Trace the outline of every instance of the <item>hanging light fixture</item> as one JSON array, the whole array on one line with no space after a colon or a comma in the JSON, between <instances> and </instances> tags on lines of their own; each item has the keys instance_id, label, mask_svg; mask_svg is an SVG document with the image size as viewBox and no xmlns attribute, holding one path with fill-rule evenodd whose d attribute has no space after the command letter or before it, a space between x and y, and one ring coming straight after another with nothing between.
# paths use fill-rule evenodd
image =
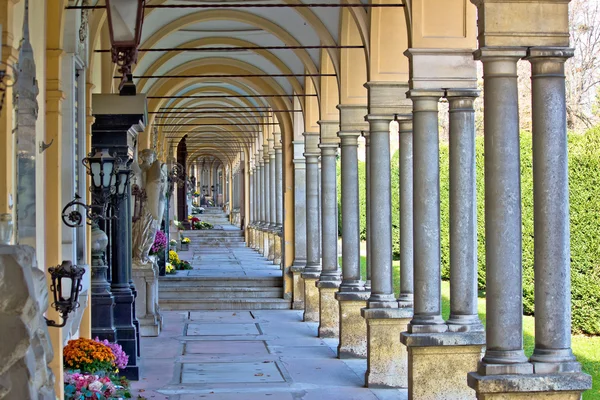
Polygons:
<instances>
[{"instance_id":1,"label":"hanging light fixture","mask_svg":"<svg viewBox=\"0 0 600 400\"><path fill-rule=\"evenodd\" d=\"M136 91L132 76L132 65L137 62L138 47L140 43L144 13L145 0L106 0L106 6L111 44L112 61L118 66L123 78L119 87L120 94L125 95L135 95Z\"/></svg>"}]
</instances>

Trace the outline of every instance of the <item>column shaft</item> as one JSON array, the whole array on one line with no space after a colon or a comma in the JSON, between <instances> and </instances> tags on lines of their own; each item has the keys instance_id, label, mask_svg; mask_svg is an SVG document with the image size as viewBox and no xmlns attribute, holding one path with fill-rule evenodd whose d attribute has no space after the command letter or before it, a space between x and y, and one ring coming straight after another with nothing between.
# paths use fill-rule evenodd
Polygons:
<instances>
[{"instance_id":1,"label":"column shaft","mask_svg":"<svg viewBox=\"0 0 600 400\"><path fill-rule=\"evenodd\" d=\"M358 291L362 289L360 265L360 224L358 166L358 134L341 132L338 134L341 139L341 196L342 218L342 236L343 240L342 253L342 267L343 279L340 287L340 291Z\"/></svg>"},{"instance_id":2,"label":"column shaft","mask_svg":"<svg viewBox=\"0 0 600 400\"><path fill-rule=\"evenodd\" d=\"M401 306L409 307L413 306L414 280L413 235L413 129L412 120L399 120L399 143L399 154L400 164L399 168L400 176L399 184L400 192L399 200L400 204L400 292L399 301Z\"/></svg>"},{"instance_id":3,"label":"column shaft","mask_svg":"<svg viewBox=\"0 0 600 400\"><path fill-rule=\"evenodd\" d=\"M270 216L271 226L273 229L276 225L276 209L277 205L276 192L276 163L274 151L270 156L270 205L271 203Z\"/></svg>"},{"instance_id":4,"label":"column shaft","mask_svg":"<svg viewBox=\"0 0 600 400\"><path fill-rule=\"evenodd\" d=\"M320 281L339 281L340 275L338 268L337 250L338 226L337 206L336 159L338 145L326 144L321 144L321 163L322 167L321 176L321 187L322 195L321 199L322 239L322 271Z\"/></svg>"},{"instance_id":5,"label":"column shaft","mask_svg":"<svg viewBox=\"0 0 600 400\"><path fill-rule=\"evenodd\" d=\"M470 331L483 331L483 326L480 321L477 312L477 214L475 152L475 119L473 104L479 92L475 90L454 90L446 92L449 103L450 137L449 163L450 193L450 296L451 300L450 305L451 310L448 325L448 330L461 332Z\"/></svg>"},{"instance_id":6,"label":"column shaft","mask_svg":"<svg viewBox=\"0 0 600 400\"><path fill-rule=\"evenodd\" d=\"M307 262L305 272L320 272L321 269L319 257L319 235L318 188L318 156L313 154L305 154L306 162L306 226L307 234L306 238L307 244Z\"/></svg>"},{"instance_id":7,"label":"column shaft","mask_svg":"<svg viewBox=\"0 0 600 400\"><path fill-rule=\"evenodd\" d=\"M370 290L371 286L371 265L372 265L369 254L369 250L371 247L371 238L370 234L371 230L371 222L370 199L369 197L371 180L370 165L371 165L370 158L370 144L369 131L363 132L365 139L365 151L366 185L365 183L366 193L365 205L366 223L366 272L366 277L364 285L365 290Z\"/></svg>"},{"instance_id":8,"label":"column shaft","mask_svg":"<svg viewBox=\"0 0 600 400\"><path fill-rule=\"evenodd\" d=\"M275 153L276 177L276 224L278 229L281 229L283 224L283 164L282 151L281 146L276 144Z\"/></svg>"},{"instance_id":9,"label":"column shaft","mask_svg":"<svg viewBox=\"0 0 600 400\"><path fill-rule=\"evenodd\" d=\"M534 223L535 309L536 316L535 333L535 349L531 358L536 373L548 373L582 370L571 352L570 245L567 139L564 61L573 55L573 49L555 48L531 48L528 58L532 66L533 159Z\"/></svg>"},{"instance_id":10,"label":"column shaft","mask_svg":"<svg viewBox=\"0 0 600 400\"><path fill-rule=\"evenodd\" d=\"M520 168L519 120L517 74L517 61L525 55L525 51L520 49L493 50L481 49L478 54L484 66L485 192L486 256L486 352L478 371L482 374L532 373L532 367L527 361L523 351L522 325L522 238Z\"/></svg>"},{"instance_id":11,"label":"column shaft","mask_svg":"<svg viewBox=\"0 0 600 400\"><path fill-rule=\"evenodd\" d=\"M369 138L370 142L369 154L370 172L369 185L367 195L369 199L370 223L371 230L367 233L371 238L371 244L377 244L368 247L368 256L371 267L371 293L368 303L368 308L397 308L398 304L394 295L392 277L392 233L391 210L391 176L389 126L390 118L369 115L367 118L370 124Z\"/></svg>"},{"instance_id":12,"label":"column shaft","mask_svg":"<svg viewBox=\"0 0 600 400\"><path fill-rule=\"evenodd\" d=\"M409 333L426 333L445 332L447 328L441 315L441 252L440 229L440 185L439 160L438 103L443 92L419 90L412 90L409 95L413 103L413 122L414 126L413 149L413 168L415 172L413 177L414 235L414 316L409 326Z\"/></svg>"},{"instance_id":13,"label":"column shaft","mask_svg":"<svg viewBox=\"0 0 600 400\"><path fill-rule=\"evenodd\" d=\"M264 191L265 213L265 227L269 227L271 223L271 181L271 172L270 161L266 155L264 166Z\"/></svg>"}]
</instances>

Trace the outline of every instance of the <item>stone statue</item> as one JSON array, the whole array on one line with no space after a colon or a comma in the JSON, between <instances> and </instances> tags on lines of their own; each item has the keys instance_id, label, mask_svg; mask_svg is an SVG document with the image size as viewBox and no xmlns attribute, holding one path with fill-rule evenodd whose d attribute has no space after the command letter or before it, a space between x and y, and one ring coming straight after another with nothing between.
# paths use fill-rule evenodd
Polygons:
<instances>
[{"instance_id":1,"label":"stone statue","mask_svg":"<svg viewBox=\"0 0 600 400\"><path fill-rule=\"evenodd\" d=\"M166 169L156 158L156 153L152 150L146 149L141 151L138 157L138 168L134 168L135 177L133 184L138 186L138 190L145 199L139 211L139 218L133 224L132 230L133 258L135 262L144 265L148 263L149 259L148 255L154 241L155 235L160 226L163 216L167 185L167 173Z\"/></svg>"},{"instance_id":2,"label":"stone statue","mask_svg":"<svg viewBox=\"0 0 600 400\"><path fill-rule=\"evenodd\" d=\"M54 356L47 327L43 314L48 306L48 291L44 272L36 267L35 250L28 246L18 246L0 245L0 335L3 339L0 343L0 399L15 399L54 400L54 376L48 365Z\"/></svg>"}]
</instances>

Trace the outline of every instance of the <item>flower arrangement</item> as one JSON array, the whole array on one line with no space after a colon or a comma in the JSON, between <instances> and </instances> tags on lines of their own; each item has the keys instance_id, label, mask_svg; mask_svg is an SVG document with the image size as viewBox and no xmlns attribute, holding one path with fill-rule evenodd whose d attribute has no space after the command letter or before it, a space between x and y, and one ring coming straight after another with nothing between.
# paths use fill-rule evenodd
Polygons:
<instances>
[{"instance_id":1,"label":"flower arrangement","mask_svg":"<svg viewBox=\"0 0 600 400\"><path fill-rule=\"evenodd\" d=\"M63 357L65 370L64 377L64 386L65 400L120 400L131 397L129 390L129 382L124 378L117 376L118 368L126 368L129 358L118 343L111 343L106 340L100 341L98 337L94 340L80 338L75 340L71 340L63 350Z\"/></svg>"},{"instance_id":2,"label":"flower arrangement","mask_svg":"<svg viewBox=\"0 0 600 400\"><path fill-rule=\"evenodd\" d=\"M200 222L200 219L197 217L192 217L191 220L191 224L194 225L196 223Z\"/></svg>"},{"instance_id":3,"label":"flower arrangement","mask_svg":"<svg viewBox=\"0 0 600 400\"><path fill-rule=\"evenodd\" d=\"M159 253L164 250L167 246L167 238L165 233L160 230L159 229L156 233L154 242L152 246L149 254L151 255L155 255Z\"/></svg>"},{"instance_id":4,"label":"flower arrangement","mask_svg":"<svg viewBox=\"0 0 600 400\"><path fill-rule=\"evenodd\" d=\"M194 217L192 215L188 215L188 221L192 220Z\"/></svg>"},{"instance_id":5,"label":"flower arrangement","mask_svg":"<svg viewBox=\"0 0 600 400\"><path fill-rule=\"evenodd\" d=\"M190 238L184 237L181 239L181 243L184 244L190 244L191 242Z\"/></svg>"},{"instance_id":6,"label":"flower arrangement","mask_svg":"<svg viewBox=\"0 0 600 400\"><path fill-rule=\"evenodd\" d=\"M213 225L207 222L203 222L199 220L195 222L192 222L192 229L197 230L204 230L213 229L214 227Z\"/></svg>"},{"instance_id":7,"label":"flower arrangement","mask_svg":"<svg viewBox=\"0 0 600 400\"><path fill-rule=\"evenodd\" d=\"M188 261L182 260L179 264L177 269L180 270L189 270L193 269L191 265Z\"/></svg>"},{"instance_id":8,"label":"flower arrangement","mask_svg":"<svg viewBox=\"0 0 600 400\"><path fill-rule=\"evenodd\" d=\"M63 350L64 364L66 368L79 370L85 373L95 373L99 371L104 371L111 372L115 371L116 366L115 361L116 357L110 347L104 344L90 339L81 338L69 341Z\"/></svg>"},{"instance_id":9,"label":"flower arrangement","mask_svg":"<svg viewBox=\"0 0 600 400\"><path fill-rule=\"evenodd\" d=\"M165 270L166 274L175 274L176 272L176 270L170 262L167 262L166 265Z\"/></svg>"},{"instance_id":10,"label":"flower arrangement","mask_svg":"<svg viewBox=\"0 0 600 400\"><path fill-rule=\"evenodd\" d=\"M183 224L182 222L177 220L173 220L173 225L179 230L183 230L184 228Z\"/></svg>"},{"instance_id":11,"label":"flower arrangement","mask_svg":"<svg viewBox=\"0 0 600 400\"><path fill-rule=\"evenodd\" d=\"M169 253L169 263L170 263L175 266L176 266L181 262L178 255L176 251L172 250L170 250Z\"/></svg>"},{"instance_id":12,"label":"flower arrangement","mask_svg":"<svg viewBox=\"0 0 600 400\"><path fill-rule=\"evenodd\" d=\"M193 194L194 197L198 197L200 196L200 192L199 191L195 191Z\"/></svg>"},{"instance_id":13,"label":"flower arrangement","mask_svg":"<svg viewBox=\"0 0 600 400\"><path fill-rule=\"evenodd\" d=\"M101 343L110 348L115 358L114 362L116 367L119 369L123 369L127 366L129 359L128 355L127 355L120 344L116 343L112 343L107 340L100 341L97 336L94 341Z\"/></svg>"}]
</instances>

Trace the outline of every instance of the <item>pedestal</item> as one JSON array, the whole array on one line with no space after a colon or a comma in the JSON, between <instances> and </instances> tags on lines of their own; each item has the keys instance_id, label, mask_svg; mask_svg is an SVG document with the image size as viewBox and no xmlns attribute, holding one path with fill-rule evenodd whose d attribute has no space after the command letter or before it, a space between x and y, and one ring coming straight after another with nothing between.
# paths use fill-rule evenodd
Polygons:
<instances>
[{"instance_id":1,"label":"pedestal","mask_svg":"<svg viewBox=\"0 0 600 400\"><path fill-rule=\"evenodd\" d=\"M316 283L318 280L318 274L307 273L303 273L302 277L304 281L304 316L303 320L306 322L319 322L319 307L320 297L318 288L316 287Z\"/></svg>"},{"instance_id":2,"label":"pedestal","mask_svg":"<svg viewBox=\"0 0 600 400\"><path fill-rule=\"evenodd\" d=\"M132 277L136 287L138 294L135 305L136 311L136 315L140 325L140 335L144 337L155 337L159 335L162 329L162 318L158 303L158 265L154 262L150 262L144 265L134 260L132 266Z\"/></svg>"},{"instance_id":3,"label":"pedestal","mask_svg":"<svg viewBox=\"0 0 600 400\"><path fill-rule=\"evenodd\" d=\"M268 260L270 243L269 237L269 233L268 228L264 227L262 232L262 236L263 240L262 239L263 244L262 249L261 247L263 257L267 258Z\"/></svg>"},{"instance_id":4,"label":"pedestal","mask_svg":"<svg viewBox=\"0 0 600 400\"><path fill-rule=\"evenodd\" d=\"M276 237L274 230L270 229L269 228L268 235L268 241L269 245L268 248L268 253L267 257L269 261L274 261L275 255L275 235Z\"/></svg>"},{"instance_id":5,"label":"pedestal","mask_svg":"<svg viewBox=\"0 0 600 400\"><path fill-rule=\"evenodd\" d=\"M365 385L370 388L406 388L408 384L408 353L405 346L400 343L400 334L406 331L414 311L410 308L380 309L369 309L365 308L360 311L367 324L367 344L368 348L367 365L367 371L365 375Z\"/></svg>"},{"instance_id":6,"label":"pedestal","mask_svg":"<svg viewBox=\"0 0 600 400\"><path fill-rule=\"evenodd\" d=\"M335 295L339 305L339 335L338 358L342 359L347 358L366 358L367 354L367 325L366 321L361 314L361 309L366 307L368 298L370 294L369 292L337 292Z\"/></svg>"},{"instance_id":7,"label":"pedestal","mask_svg":"<svg viewBox=\"0 0 600 400\"><path fill-rule=\"evenodd\" d=\"M427 399L452 400L475 399L475 393L469 387L465 378L469 372L475 371L482 356L485 343L485 332L471 332L457 333L453 332L439 333L421 333L413 334L405 332L401 336L401 341L408 347L408 377L409 399Z\"/></svg>"},{"instance_id":8,"label":"pedestal","mask_svg":"<svg viewBox=\"0 0 600 400\"><path fill-rule=\"evenodd\" d=\"M282 240L281 233L282 232L278 231L274 234L274 255L273 264L276 265L280 265L283 270L282 261Z\"/></svg>"},{"instance_id":9,"label":"pedestal","mask_svg":"<svg viewBox=\"0 0 600 400\"><path fill-rule=\"evenodd\" d=\"M304 265L295 265L289 268L292 274L293 286L292 309L301 310L305 308L304 296L305 294L305 284L304 280L301 275L304 271Z\"/></svg>"},{"instance_id":10,"label":"pedestal","mask_svg":"<svg viewBox=\"0 0 600 400\"><path fill-rule=\"evenodd\" d=\"M339 306L335 296L338 291L340 285L340 281L318 281L316 285L319 291L319 322L318 334L320 338L338 338L339 334Z\"/></svg>"},{"instance_id":11,"label":"pedestal","mask_svg":"<svg viewBox=\"0 0 600 400\"><path fill-rule=\"evenodd\" d=\"M474 372L467 374L468 386L475 390L477 400L527 400L531 399L558 400L579 400L583 391L590 389L592 385L591 376L580 372L568 373L545 374L501 375L495 375L483 376Z\"/></svg>"}]
</instances>

